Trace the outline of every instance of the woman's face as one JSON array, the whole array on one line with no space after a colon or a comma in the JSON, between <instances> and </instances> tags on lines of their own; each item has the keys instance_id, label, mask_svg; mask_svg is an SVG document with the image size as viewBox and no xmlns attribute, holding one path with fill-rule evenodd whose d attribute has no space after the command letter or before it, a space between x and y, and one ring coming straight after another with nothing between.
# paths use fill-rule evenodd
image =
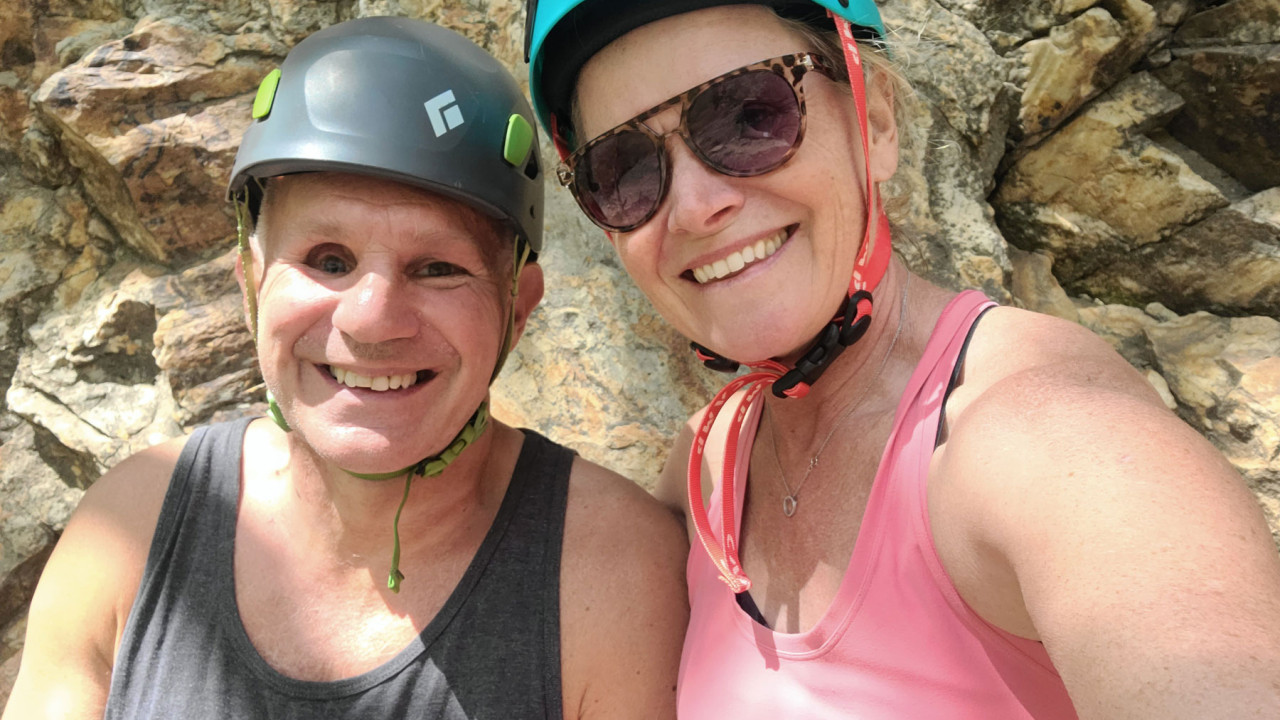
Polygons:
<instances>
[{"instance_id":1,"label":"woman's face","mask_svg":"<svg viewBox=\"0 0 1280 720\"><path fill-rule=\"evenodd\" d=\"M676 134L665 140L672 170L669 191L656 215L632 232L609 235L626 269L659 312L685 336L740 362L788 356L802 349L833 316L845 296L866 220L863 190L865 174L854 106L847 87L811 72L802 80L807 106L807 131L797 152L783 167L761 176L735 179L704 166ZM585 141L704 81L759 60L809 50L804 39L763 6L737 5L700 10L660 20L630 32L601 51L584 66L577 85L578 136ZM897 151L890 99L872 91L872 173L877 182L890 176L896 167ZM679 125L678 107L645 121L656 133L666 133Z\"/></svg>"}]
</instances>

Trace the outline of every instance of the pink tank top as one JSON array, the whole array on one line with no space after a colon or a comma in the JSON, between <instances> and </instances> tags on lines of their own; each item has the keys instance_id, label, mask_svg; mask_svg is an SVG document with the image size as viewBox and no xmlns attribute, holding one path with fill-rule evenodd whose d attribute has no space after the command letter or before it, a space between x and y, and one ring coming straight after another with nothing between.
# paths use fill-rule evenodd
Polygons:
<instances>
[{"instance_id":1,"label":"pink tank top","mask_svg":"<svg viewBox=\"0 0 1280 720\"><path fill-rule=\"evenodd\" d=\"M679 717L683 720L819 719L844 718L899 720L910 718L1075 720L1076 716L1063 684L1040 643L1013 636L983 621L960 597L935 553L926 504L926 475L933 452L944 397L970 328L982 311L994 304L975 291L959 294L943 312L901 400L869 499L851 560L833 603L812 630L797 634L776 633L752 620L740 607L701 546L695 542L687 566L691 614L679 676ZM740 519L751 443L763 406L758 402L746 418L744 440L739 446L736 515ZM708 507L714 534L721 536L719 482Z\"/></svg>"}]
</instances>

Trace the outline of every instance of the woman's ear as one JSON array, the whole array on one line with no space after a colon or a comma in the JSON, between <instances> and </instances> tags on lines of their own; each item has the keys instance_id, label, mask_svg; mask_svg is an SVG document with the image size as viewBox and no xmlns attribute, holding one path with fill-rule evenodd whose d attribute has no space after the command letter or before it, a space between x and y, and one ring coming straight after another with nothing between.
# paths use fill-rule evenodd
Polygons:
<instances>
[{"instance_id":1,"label":"woman's ear","mask_svg":"<svg viewBox=\"0 0 1280 720\"><path fill-rule=\"evenodd\" d=\"M894 84L889 76L883 70L872 70L867 86L867 111L870 157L870 168L873 181L882 182L891 178L896 171L899 160L899 137L896 113L896 94Z\"/></svg>"}]
</instances>

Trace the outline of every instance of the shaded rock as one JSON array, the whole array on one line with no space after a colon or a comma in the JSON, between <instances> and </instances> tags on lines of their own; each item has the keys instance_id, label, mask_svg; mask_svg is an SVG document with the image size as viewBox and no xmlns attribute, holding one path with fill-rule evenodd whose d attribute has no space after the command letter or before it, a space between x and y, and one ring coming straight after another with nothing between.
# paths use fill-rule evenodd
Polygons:
<instances>
[{"instance_id":1,"label":"shaded rock","mask_svg":"<svg viewBox=\"0 0 1280 720\"><path fill-rule=\"evenodd\" d=\"M1221 192L1228 201L1235 202L1246 199L1254 194L1234 177L1176 139L1164 129L1157 129L1145 133L1148 138L1181 158L1194 173L1211 184Z\"/></svg>"},{"instance_id":2,"label":"shaded rock","mask_svg":"<svg viewBox=\"0 0 1280 720\"><path fill-rule=\"evenodd\" d=\"M164 315L157 324L155 358L157 364L164 372L179 409L178 423L188 428L206 421L218 410L254 399L262 399L262 382L256 360L252 338L246 327L240 295L236 293L202 305L177 309Z\"/></svg>"},{"instance_id":3,"label":"shaded rock","mask_svg":"<svg viewBox=\"0 0 1280 720\"><path fill-rule=\"evenodd\" d=\"M21 139L29 119L27 93L18 87L18 77L12 71L0 71L0 152L16 153L21 145Z\"/></svg>"},{"instance_id":4,"label":"shaded rock","mask_svg":"<svg viewBox=\"0 0 1280 720\"><path fill-rule=\"evenodd\" d=\"M27 101L31 91L31 74L36 56L30 44L33 31L33 20L28 8L23 3L15 7L8 7L0 14L0 152L15 152L28 118Z\"/></svg>"},{"instance_id":5,"label":"shaded rock","mask_svg":"<svg viewBox=\"0 0 1280 720\"><path fill-rule=\"evenodd\" d=\"M37 116L28 125L20 140L18 151L23 174L29 181L48 187L56 187L69 185L75 182L78 177L78 170L70 163L62 149L56 136L56 131L49 129L41 116Z\"/></svg>"},{"instance_id":6,"label":"shaded rock","mask_svg":"<svg viewBox=\"0 0 1280 720\"><path fill-rule=\"evenodd\" d=\"M56 541L81 495L81 491L69 486L46 461L34 429L27 425L22 425L12 432L0 449L0 496L5 500L0 513L0 626L8 625L29 601L36 581Z\"/></svg>"},{"instance_id":7,"label":"shaded rock","mask_svg":"<svg viewBox=\"0 0 1280 720\"><path fill-rule=\"evenodd\" d=\"M1185 45L1232 45L1280 43L1280 0L1230 0L1230 1L1207 9L1189 18L1178 29L1174 37L1177 43Z\"/></svg>"},{"instance_id":8,"label":"shaded rock","mask_svg":"<svg viewBox=\"0 0 1280 720\"><path fill-rule=\"evenodd\" d=\"M1053 254L1060 279L1069 281L1090 273L1127 251L1160 240L1228 202L1214 186L1195 175L1180 158L1141 135L1144 131L1161 123L1183 105L1180 98L1144 72L1125 79L1051 137L1016 162L994 196L1000 226L1011 243L1028 250L1046 249Z\"/></svg>"},{"instance_id":9,"label":"shaded rock","mask_svg":"<svg viewBox=\"0 0 1280 720\"><path fill-rule=\"evenodd\" d=\"M158 318L154 335L156 362L177 404L175 422L187 429L218 417L236 418L247 404L264 401L264 393L252 338L246 326L242 296L234 278L235 250L212 261L195 266L180 273L157 278L150 284L147 299Z\"/></svg>"},{"instance_id":10,"label":"shaded rock","mask_svg":"<svg viewBox=\"0 0 1280 720\"><path fill-rule=\"evenodd\" d=\"M25 637L26 625L26 615L25 611L0 633L0 705L6 704L15 682L21 659L21 649Z\"/></svg>"},{"instance_id":11,"label":"shaded rock","mask_svg":"<svg viewBox=\"0 0 1280 720\"><path fill-rule=\"evenodd\" d=\"M1156 71L1162 81L1186 99L1186 106L1168 125L1169 132L1186 145L1229 172L1251 190L1257 192L1280 184L1280 103L1276 99L1276 88L1280 88L1280 44L1234 47L1174 48L1172 63Z\"/></svg>"},{"instance_id":12,"label":"shaded rock","mask_svg":"<svg viewBox=\"0 0 1280 720\"><path fill-rule=\"evenodd\" d=\"M162 21L142 22L129 36L97 49L73 65L51 76L35 95L35 103L55 122L72 164L84 171L85 190L127 243L145 256L163 262L185 259L225 240L232 226L229 208L209 199L221 197L240 135L249 123L250 94L270 65L258 56L236 56L231 40L197 33L178 24Z\"/></svg>"},{"instance_id":13,"label":"shaded rock","mask_svg":"<svg viewBox=\"0 0 1280 720\"><path fill-rule=\"evenodd\" d=\"M905 208L891 214L897 229L895 246L909 266L941 285L952 287L978 287L993 298L1007 299L1008 256L986 198L994 184L993 176L1004 150L1004 139L1015 111L1014 99L1005 83L1010 64L996 54L975 27L929 0L898 0L881 8L890 33L919 36L922 42L895 58L917 92L927 101L928 110L899 132L905 141L898 176L888 185L887 194L906 196Z\"/></svg>"},{"instance_id":14,"label":"shaded rock","mask_svg":"<svg viewBox=\"0 0 1280 720\"><path fill-rule=\"evenodd\" d=\"M1134 303L1158 301L1178 312L1186 313L1201 309L1233 315L1254 314L1280 316L1280 190L1279 186L1218 211L1204 220L1175 234L1166 240L1144 246L1105 265L1096 273L1072 283L1073 288L1104 299Z\"/></svg>"},{"instance_id":15,"label":"shaded rock","mask_svg":"<svg viewBox=\"0 0 1280 720\"><path fill-rule=\"evenodd\" d=\"M1012 265L1011 288L1014 299L1023 307L1027 309L1055 316L1075 322L1079 320L1076 306L1061 287L1052 273L1053 258L1042 253L1029 253L1010 246L1009 253Z\"/></svg>"}]
</instances>

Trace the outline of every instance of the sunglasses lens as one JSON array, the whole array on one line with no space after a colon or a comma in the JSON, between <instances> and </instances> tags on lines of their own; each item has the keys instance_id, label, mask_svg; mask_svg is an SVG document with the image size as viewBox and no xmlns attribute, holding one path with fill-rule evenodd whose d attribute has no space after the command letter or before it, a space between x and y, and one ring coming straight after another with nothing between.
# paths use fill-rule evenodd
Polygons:
<instances>
[{"instance_id":1,"label":"sunglasses lens","mask_svg":"<svg viewBox=\"0 0 1280 720\"><path fill-rule=\"evenodd\" d=\"M643 222L655 211L661 200L662 172L658 147L652 138L638 131L626 130L610 136L591 146L575 165L574 192L586 211L599 223L613 229L630 228Z\"/></svg>"},{"instance_id":2,"label":"sunglasses lens","mask_svg":"<svg viewBox=\"0 0 1280 720\"><path fill-rule=\"evenodd\" d=\"M801 114L796 93L787 79L769 70L759 70L729 78L706 89L689 106L686 118L689 135L707 161L725 173L742 176L757 175L774 169L786 161L800 136Z\"/></svg>"}]
</instances>

